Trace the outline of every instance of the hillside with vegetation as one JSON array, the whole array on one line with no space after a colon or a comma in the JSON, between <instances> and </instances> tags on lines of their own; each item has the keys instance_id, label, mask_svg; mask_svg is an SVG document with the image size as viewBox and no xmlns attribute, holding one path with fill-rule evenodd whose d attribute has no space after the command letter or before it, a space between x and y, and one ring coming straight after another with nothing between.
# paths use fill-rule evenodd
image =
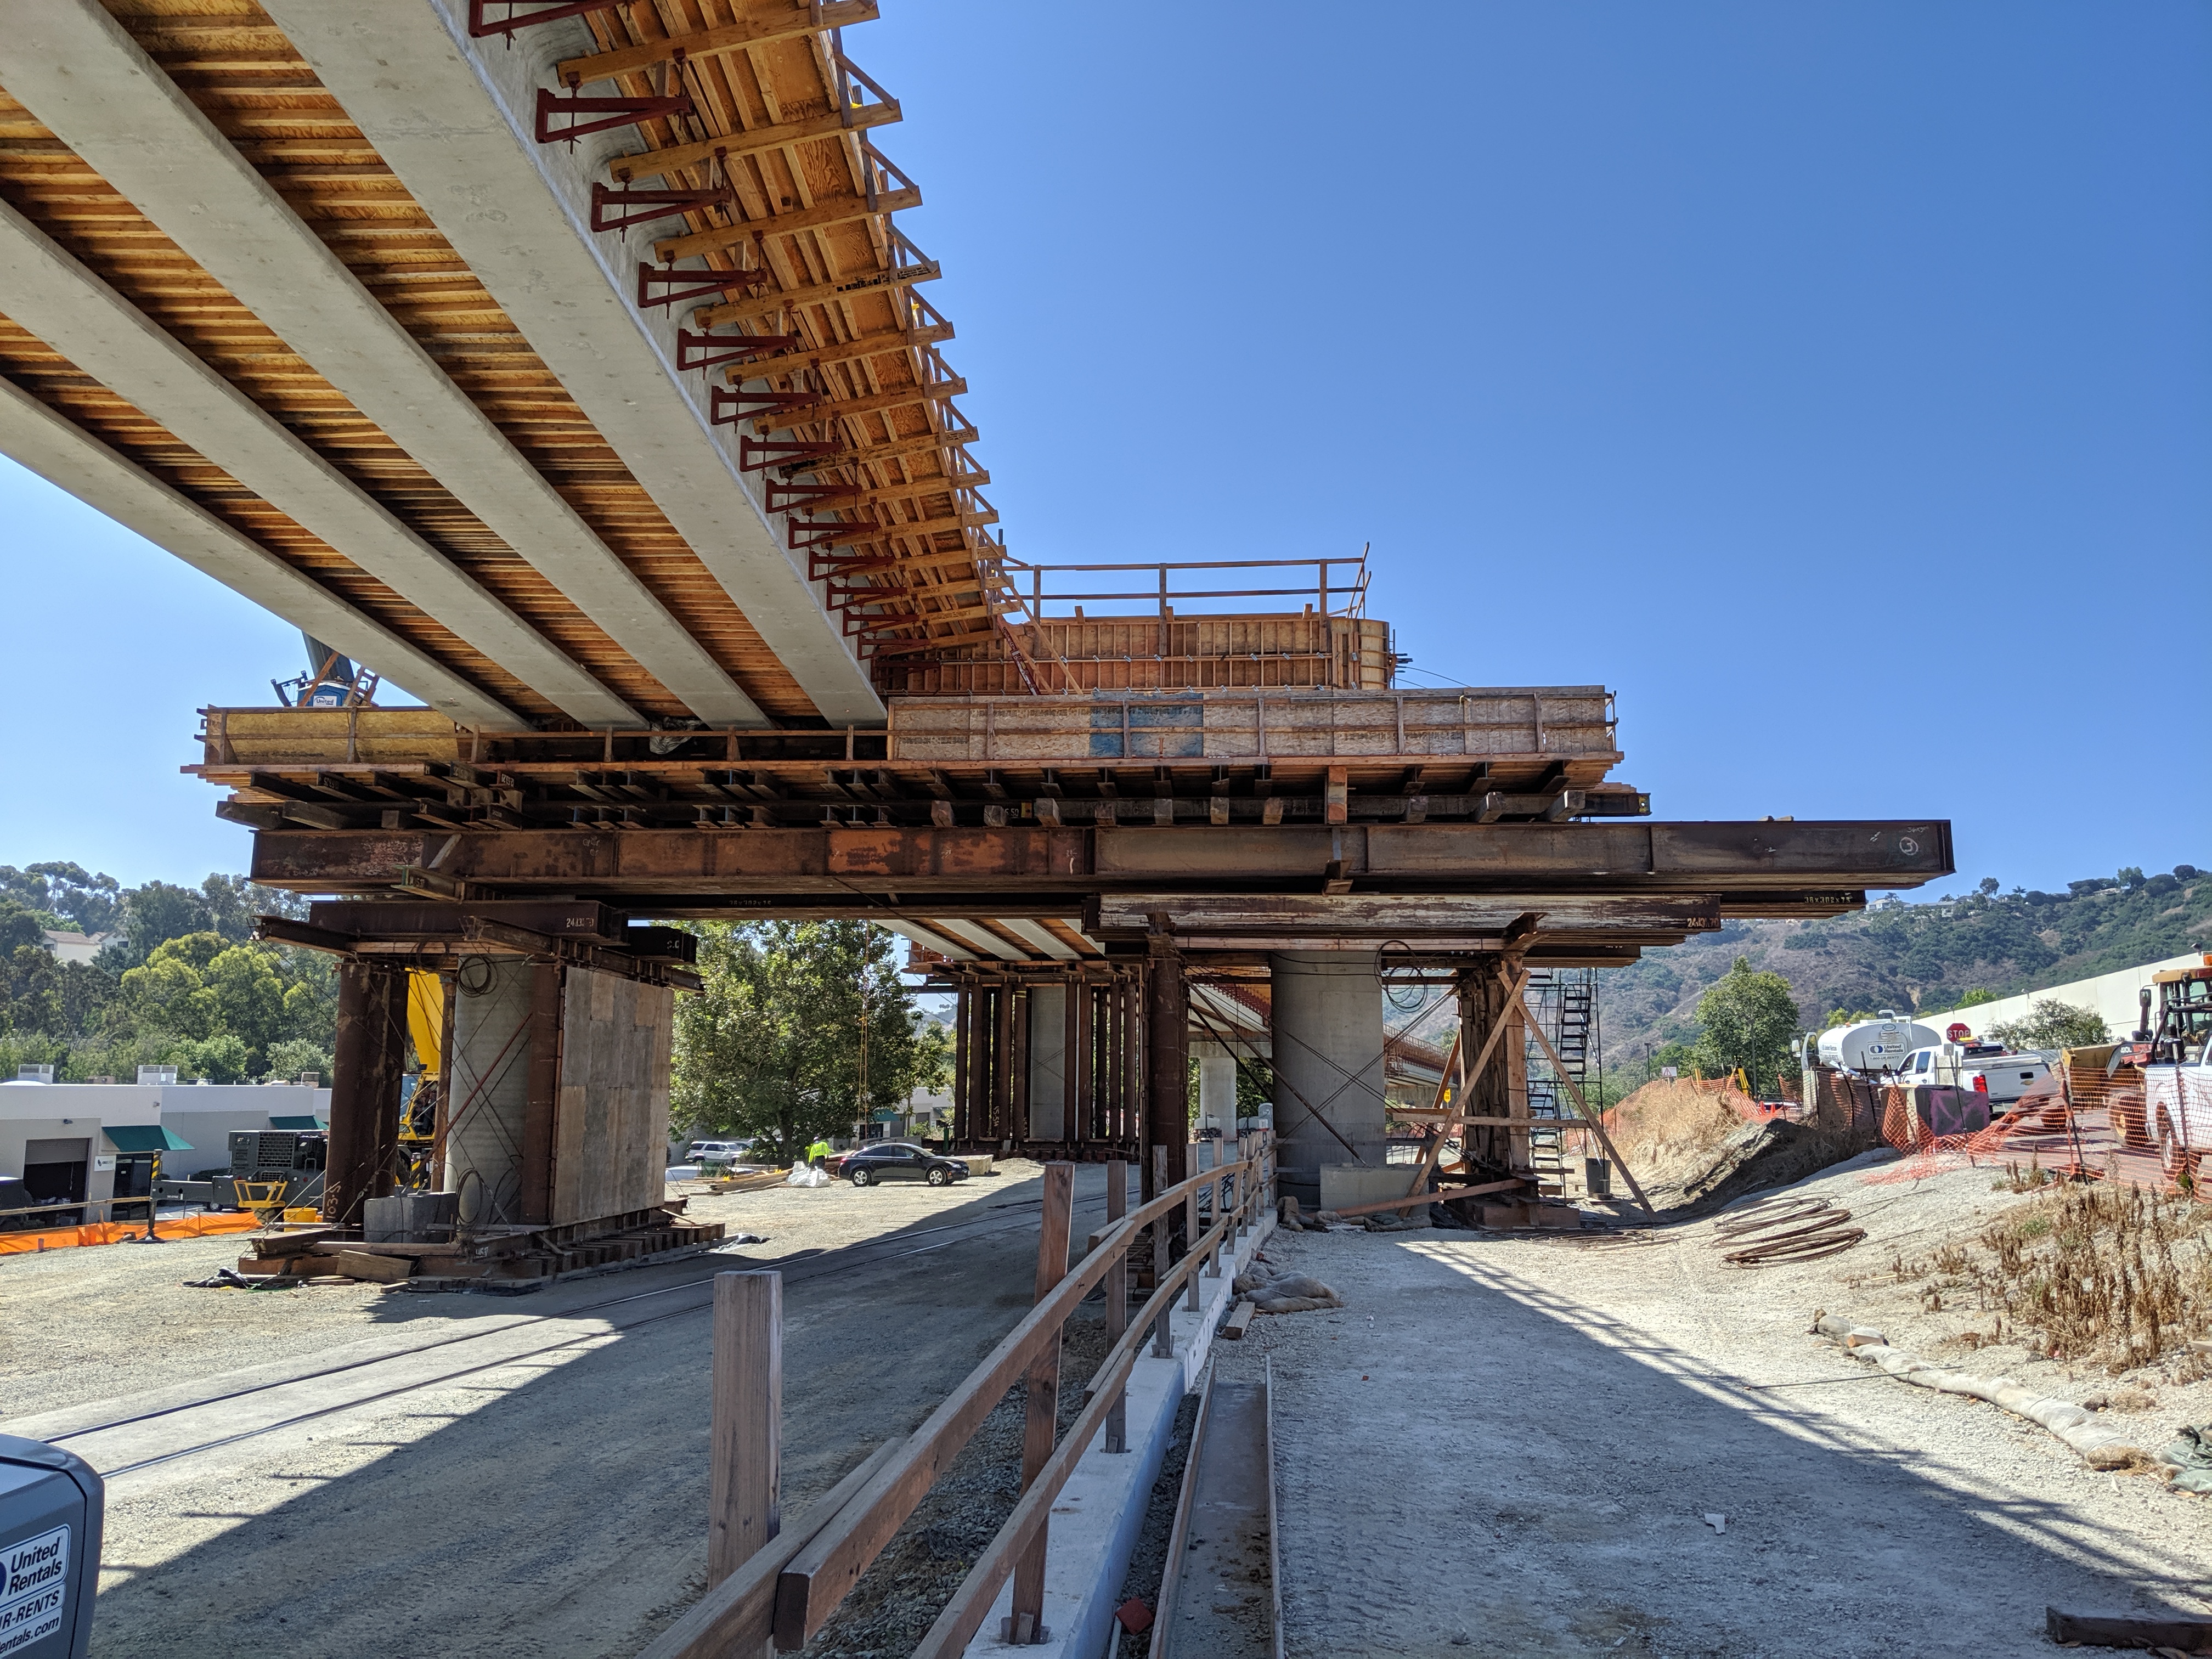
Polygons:
<instances>
[{"instance_id":1,"label":"hillside with vegetation","mask_svg":"<svg viewBox=\"0 0 2212 1659\"><path fill-rule=\"evenodd\" d=\"M52 1065L60 1081L135 1080L140 1065L176 1066L182 1079L227 1083L331 1073L336 1018L336 980L328 957L309 951L251 942L252 919L258 914L304 915L305 906L296 896L258 886L241 876L211 874L197 890L155 881L132 889L68 861L0 866L0 1079L13 1079L22 1066ZM103 941L93 961L64 962L49 945L48 933L84 934Z\"/></svg>"},{"instance_id":2,"label":"hillside with vegetation","mask_svg":"<svg viewBox=\"0 0 2212 1659\"><path fill-rule=\"evenodd\" d=\"M1599 975L1602 1047L1607 1072L1638 1079L1668 1043L1693 1044L1700 1034L1698 1003L1741 959L1788 982L1804 1027L1825 1026L1835 1013L1939 1012L1966 1004L2033 991L2212 946L2212 873L2185 865L2154 877L2130 866L2110 877L2074 881L2063 893L2000 889L1994 878L1925 902L1881 902L1860 914L1809 921L1731 921L1718 931Z\"/></svg>"}]
</instances>

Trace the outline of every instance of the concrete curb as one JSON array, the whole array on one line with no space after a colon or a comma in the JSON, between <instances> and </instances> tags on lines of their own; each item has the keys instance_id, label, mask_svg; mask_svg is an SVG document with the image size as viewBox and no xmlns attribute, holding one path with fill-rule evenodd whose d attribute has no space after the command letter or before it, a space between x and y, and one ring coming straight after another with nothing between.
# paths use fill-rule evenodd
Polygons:
<instances>
[{"instance_id":1,"label":"concrete curb","mask_svg":"<svg viewBox=\"0 0 2212 1659\"><path fill-rule=\"evenodd\" d=\"M1053 1509L1044 1585L1043 1622L1050 1634L1044 1643L1014 1648L997 1635L1011 1610L1012 1584L1002 1589L981 1630L965 1650L970 1659L1098 1659L1109 1650L1113 1614L1172 1433L1177 1407L1205 1372L1215 1333L1235 1302L1231 1284L1275 1229L1275 1216L1270 1212L1240 1241L1218 1278L1200 1277L1200 1308L1195 1314L1180 1309L1170 1316L1172 1358L1139 1358L1127 1386L1127 1452L1109 1455L1103 1449L1103 1431L1085 1451Z\"/></svg>"}]
</instances>

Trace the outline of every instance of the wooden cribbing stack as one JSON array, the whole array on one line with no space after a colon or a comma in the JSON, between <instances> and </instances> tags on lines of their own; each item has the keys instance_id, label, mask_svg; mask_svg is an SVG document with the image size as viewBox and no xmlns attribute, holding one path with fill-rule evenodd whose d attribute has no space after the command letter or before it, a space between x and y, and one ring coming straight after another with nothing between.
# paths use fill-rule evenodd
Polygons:
<instances>
[{"instance_id":1,"label":"wooden cribbing stack","mask_svg":"<svg viewBox=\"0 0 2212 1659\"><path fill-rule=\"evenodd\" d=\"M725 1237L725 1223L687 1220L679 1214L685 1200L675 1199L653 1208L568 1226L497 1228L436 1243L363 1243L352 1230L328 1226L300 1228L255 1237L253 1253L240 1259L237 1272L249 1277L283 1277L303 1279L340 1278L374 1283L409 1283L423 1289L489 1284L520 1288L573 1273L625 1263L669 1258L706 1249Z\"/></svg>"}]
</instances>

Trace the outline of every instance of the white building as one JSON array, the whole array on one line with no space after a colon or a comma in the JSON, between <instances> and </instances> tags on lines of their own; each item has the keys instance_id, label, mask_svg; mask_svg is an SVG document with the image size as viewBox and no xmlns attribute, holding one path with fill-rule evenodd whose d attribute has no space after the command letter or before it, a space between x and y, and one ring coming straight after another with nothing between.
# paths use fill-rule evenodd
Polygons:
<instances>
[{"instance_id":1,"label":"white building","mask_svg":"<svg viewBox=\"0 0 2212 1659\"><path fill-rule=\"evenodd\" d=\"M1994 1026L2027 1018L2036 1002L2054 1001L2088 1010L2104 1018L2111 1041L2124 1041L2139 1024L2141 990L2152 985L2154 975L2160 971L2202 967L2212 962L2212 953L2191 952L2181 956L1950 1012L1914 1014L1914 1019L1942 1032L1953 1023L1966 1024L1978 1040Z\"/></svg>"},{"instance_id":2,"label":"white building","mask_svg":"<svg viewBox=\"0 0 2212 1659\"><path fill-rule=\"evenodd\" d=\"M228 1171L230 1133L238 1130L309 1129L326 1126L331 1091L299 1084L220 1085L204 1083L76 1084L19 1080L0 1083L0 1210L40 1203L85 1202L148 1193L157 1166L161 1178L189 1178L206 1170Z\"/></svg>"},{"instance_id":3,"label":"white building","mask_svg":"<svg viewBox=\"0 0 2212 1659\"><path fill-rule=\"evenodd\" d=\"M42 935L47 949L63 963L90 963L107 945L121 936L112 932L89 935L76 932L41 929Z\"/></svg>"}]
</instances>

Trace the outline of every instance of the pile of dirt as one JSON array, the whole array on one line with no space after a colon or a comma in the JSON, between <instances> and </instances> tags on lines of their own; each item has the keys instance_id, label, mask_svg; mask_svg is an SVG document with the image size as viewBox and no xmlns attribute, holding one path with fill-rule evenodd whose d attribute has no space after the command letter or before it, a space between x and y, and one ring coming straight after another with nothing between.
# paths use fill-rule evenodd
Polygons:
<instances>
[{"instance_id":1,"label":"pile of dirt","mask_svg":"<svg viewBox=\"0 0 2212 1659\"><path fill-rule=\"evenodd\" d=\"M1656 1081L1637 1090L1607 1114L1607 1128L1622 1158L1660 1210L1708 1209L1753 1192L1802 1180L1857 1149L1818 1125L1764 1115L1749 1098L1725 1083L1678 1078Z\"/></svg>"}]
</instances>

